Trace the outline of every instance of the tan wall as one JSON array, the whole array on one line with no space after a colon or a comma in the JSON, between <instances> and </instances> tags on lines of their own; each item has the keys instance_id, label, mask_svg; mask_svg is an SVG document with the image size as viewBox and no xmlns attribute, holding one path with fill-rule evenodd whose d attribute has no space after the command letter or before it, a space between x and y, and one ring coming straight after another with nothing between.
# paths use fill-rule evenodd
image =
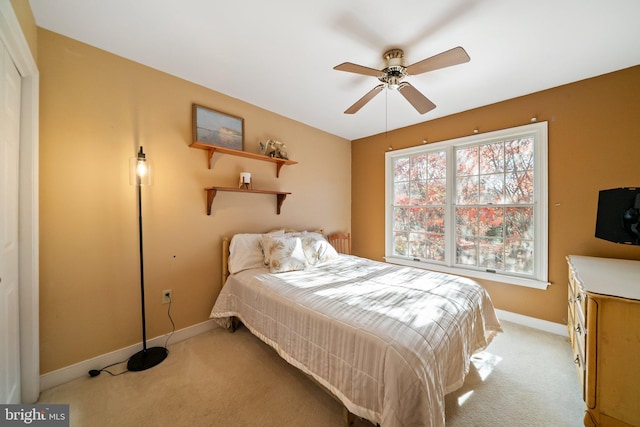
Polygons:
<instances>
[{"instance_id":1,"label":"tan wall","mask_svg":"<svg viewBox=\"0 0 640 427\"><path fill-rule=\"evenodd\" d=\"M154 185L143 189L143 204L147 309L147 337L152 338L170 331L165 305L161 305L161 290L173 289L172 314L178 329L205 321L220 289L220 238L238 232L259 232L282 226L298 228L324 228L327 232L350 229L350 179L351 149L348 141L213 91L157 71L43 29L38 29L41 80L40 123L40 191L41 260L40 278L41 372L44 373L140 342L141 334L136 188L128 184L128 162L140 143L155 166ZM272 163L216 154L212 171L206 168L206 151L191 148L191 106L193 102L245 118L245 151L258 152L258 142L274 137L286 143L289 155L300 164L284 167L278 180ZM274 195L220 193L214 201L212 216L206 216L204 188L212 185L236 186L240 171L253 172L255 188L290 191L278 217Z\"/></svg>"},{"instance_id":2,"label":"tan wall","mask_svg":"<svg viewBox=\"0 0 640 427\"><path fill-rule=\"evenodd\" d=\"M431 143L472 134L474 129L485 132L526 124L535 116L539 121L549 121L549 277L552 284L546 291L486 281L480 281L489 291L496 306L501 309L553 322L564 323L566 319L567 271L565 256L570 254L633 259L640 259L640 248L614 244L594 237L598 190L628 186L640 186L640 130L637 123L640 113L640 65L632 68L412 126L395 131L358 140L352 142L352 219L353 251L358 255L382 260L384 253L384 153L390 144L396 149L420 145L425 138Z\"/></svg>"},{"instance_id":3,"label":"tan wall","mask_svg":"<svg viewBox=\"0 0 640 427\"><path fill-rule=\"evenodd\" d=\"M9 0L15 13L32 55L37 63L37 28L33 14L28 0Z\"/></svg>"}]
</instances>

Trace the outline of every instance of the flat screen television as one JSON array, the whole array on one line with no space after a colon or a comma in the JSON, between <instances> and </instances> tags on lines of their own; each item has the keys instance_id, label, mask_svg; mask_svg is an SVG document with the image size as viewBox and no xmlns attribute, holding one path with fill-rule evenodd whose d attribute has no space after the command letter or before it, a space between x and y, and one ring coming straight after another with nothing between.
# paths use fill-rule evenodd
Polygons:
<instances>
[{"instance_id":1,"label":"flat screen television","mask_svg":"<svg viewBox=\"0 0 640 427\"><path fill-rule=\"evenodd\" d=\"M599 192L598 206L596 224L595 237L617 243L635 245L640 245L640 188L634 187L626 187L613 189L603 190Z\"/></svg>"}]
</instances>

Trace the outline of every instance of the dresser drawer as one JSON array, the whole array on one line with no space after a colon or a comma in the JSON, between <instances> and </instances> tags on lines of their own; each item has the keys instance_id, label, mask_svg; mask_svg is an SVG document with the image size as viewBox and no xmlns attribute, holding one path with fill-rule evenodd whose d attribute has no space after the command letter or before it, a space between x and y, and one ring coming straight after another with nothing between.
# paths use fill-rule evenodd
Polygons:
<instances>
[{"instance_id":1,"label":"dresser drawer","mask_svg":"<svg viewBox=\"0 0 640 427\"><path fill-rule=\"evenodd\" d=\"M585 384L586 374L586 363L584 347L580 345L582 344L580 339L572 339L571 343L572 345L572 354L573 360L576 370L580 384L580 388L582 392L582 399L585 400L586 394Z\"/></svg>"},{"instance_id":2,"label":"dresser drawer","mask_svg":"<svg viewBox=\"0 0 640 427\"><path fill-rule=\"evenodd\" d=\"M584 401L586 394L585 384L586 376L586 330L585 326L586 320L586 300L587 296L583 291L583 289L576 276L575 272L570 265L569 270L568 299L568 319L567 326L572 349L572 355L576 370L580 383L582 393Z\"/></svg>"},{"instance_id":3,"label":"dresser drawer","mask_svg":"<svg viewBox=\"0 0 640 427\"><path fill-rule=\"evenodd\" d=\"M573 306L572 308L574 312L574 317L577 321L579 319L584 326L586 317L585 318L587 302L586 302L587 296L583 288L572 267L570 265L569 272L569 304Z\"/></svg>"},{"instance_id":4,"label":"dresser drawer","mask_svg":"<svg viewBox=\"0 0 640 427\"><path fill-rule=\"evenodd\" d=\"M584 385L586 376L586 332L584 324L579 318L574 317L575 310L571 309L577 305L569 303L569 312L568 331L572 349L572 356L578 376L584 400L585 394L585 389Z\"/></svg>"}]
</instances>

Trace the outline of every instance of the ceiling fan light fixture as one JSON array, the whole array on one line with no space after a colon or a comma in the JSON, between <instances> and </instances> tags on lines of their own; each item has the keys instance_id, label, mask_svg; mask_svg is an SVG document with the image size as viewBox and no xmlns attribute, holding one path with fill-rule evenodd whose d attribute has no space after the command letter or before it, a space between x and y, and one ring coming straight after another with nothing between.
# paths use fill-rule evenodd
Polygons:
<instances>
[{"instance_id":1,"label":"ceiling fan light fixture","mask_svg":"<svg viewBox=\"0 0 640 427\"><path fill-rule=\"evenodd\" d=\"M400 83L400 79L399 77L391 76L388 79L387 83L387 87L390 89L394 90L398 89Z\"/></svg>"}]
</instances>

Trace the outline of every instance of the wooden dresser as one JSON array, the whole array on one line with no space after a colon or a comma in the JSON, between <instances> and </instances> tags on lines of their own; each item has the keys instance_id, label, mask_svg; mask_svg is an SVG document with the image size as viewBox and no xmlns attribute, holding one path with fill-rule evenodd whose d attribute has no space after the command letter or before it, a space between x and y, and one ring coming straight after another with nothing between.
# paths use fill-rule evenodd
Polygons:
<instances>
[{"instance_id":1,"label":"wooden dresser","mask_svg":"<svg viewBox=\"0 0 640 427\"><path fill-rule=\"evenodd\" d=\"M571 255L567 257L569 268L568 328L576 367L582 388L586 409L584 420L585 426L640 426L640 261L622 260Z\"/></svg>"}]
</instances>

